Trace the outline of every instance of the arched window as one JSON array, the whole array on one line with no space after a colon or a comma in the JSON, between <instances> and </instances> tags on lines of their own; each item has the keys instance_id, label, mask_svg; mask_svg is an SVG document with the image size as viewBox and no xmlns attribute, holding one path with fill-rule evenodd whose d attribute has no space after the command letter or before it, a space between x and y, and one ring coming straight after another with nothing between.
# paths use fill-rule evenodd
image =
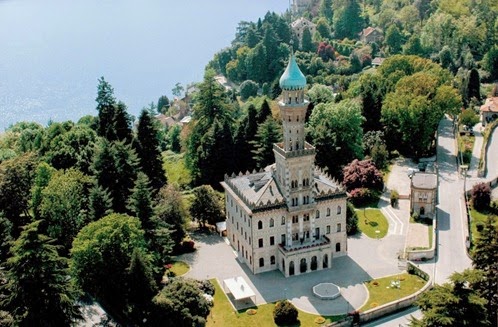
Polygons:
<instances>
[{"instance_id":1,"label":"arched window","mask_svg":"<svg viewBox=\"0 0 498 327\"><path fill-rule=\"evenodd\" d=\"M336 243L335 248L336 248L336 252L340 252L341 250L341 245L338 241L338 243Z\"/></svg>"},{"instance_id":2,"label":"arched window","mask_svg":"<svg viewBox=\"0 0 498 327\"><path fill-rule=\"evenodd\" d=\"M305 273L307 270L307 263L305 258L302 258L300 261L300 271L301 273Z\"/></svg>"},{"instance_id":3,"label":"arched window","mask_svg":"<svg viewBox=\"0 0 498 327\"><path fill-rule=\"evenodd\" d=\"M259 261L259 267L264 267L264 258L260 258Z\"/></svg>"},{"instance_id":4,"label":"arched window","mask_svg":"<svg viewBox=\"0 0 498 327\"><path fill-rule=\"evenodd\" d=\"M281 219L281 225L285 225L286 219L285 221L285 216L282 216Z\"/></svg>"},{"instance_id":5,"label":"arched window","mask_svg":"<svg viewBox=\"0 0 498 327\"><path fill-rule=\"evenodd\" d=\"M258 228L260 231L263 227L263 224L261 220L259 221L258 222Z\"/></svg>"},{"instance_id":6,"label":"arched window","mask_svg":"<svg viewBox=\"0 0 498 327\"><path fill-rule=\"evenodd\" d=\"M337 207L337 213L338 215L341 214L342 209L340 205L338 206Z\"/></svg>"},{"instance_id":7,"label":"arched window","mask_svg":"<svg viewBox=\"0 0 498 327\"><path fill-rule=\"evenodd\" d=\"M289 274L290 276L294 275L295 271L294 270L294 261L290 261L289 266Z\"/></svg>"},{"instance_id":8,"label":"arched window","mask_svg":"<svg viewBox=\"0 0 498 327\"><path fill-rule=\"evenodd\" d=\"M326 253L323 258L322 266L323 268L327 268L328 266L328 256Z\"/></svg>"},{"instance_id":9,"label":"arched window","mask_svg":"<svg viewBox=\"0 0 498 327\"><path fill-rule=\"evenodd\" d=\"M270 220L269 227L274 227L274 220L272 217Z\"/></svg>"},{"instance_id":10,"label":"arched window","mask_svg":"<svg viewBox=\"0 0 498 327\"><path fill-rule=\"evenodd\" d=\"M315 256L314 255L311 259L310 269L313 271L317 269L318 266L317 261L317 257Z\"/></svg>"},{"instance_id":11,"label":"arched window","mask_svg":"<svg viewBox=\"0 0 498 327\"><path fill-rule=\"evenodd\" d=\"M316 214L315 217L316 219L320 218L320 211L318 210L316 210Z\"/></svg>"},{"instance_id":12,"label":"arched window","mask_svg":"<svg viewBox=\"0 0 498 327\"><path fill-rule=\"evenodd\" d=\"M337 226L336 230L337 232L341 232L342 228L342 227L341 223L338 223Z\"/></svg>"},{"instance_id":13,"label":"arched window","mask_svg":"<svg viewBox=\"0 0 498 327\"><path fill-rule=\"evenodd\" d=\"M327 212L326 210L327 214L325 215L330 216L330 211L331 213L330 208L327 208Z\"/></svg>"},{"instance_id":14,"label":"arched window","mask_svg":"<svg viewBox=\"0 0 498 327\"><path fill-rule=\"evenodd\" d=\"M274 265L275 263L275 256L271 256L270 261L271 265Z\"/></svg>"}]
</instances>

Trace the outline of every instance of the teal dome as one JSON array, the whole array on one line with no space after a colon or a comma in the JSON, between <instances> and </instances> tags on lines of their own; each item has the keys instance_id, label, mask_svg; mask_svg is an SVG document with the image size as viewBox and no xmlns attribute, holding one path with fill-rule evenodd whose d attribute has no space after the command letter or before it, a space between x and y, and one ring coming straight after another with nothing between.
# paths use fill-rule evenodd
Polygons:
<instances>
[{"instance_id":1,"label":"teal dome","mask_svg":"<svg viewBox=\"0 0 498 327\"><path fill-rule=\"evenodd\" d=\"M299 68L296 62L294 54L292 54L286 69L283 74L280 78L279 83L280 87L284 90L295 90L304 89L307 83L304 75Z\"/></svg>"}]
</instances>

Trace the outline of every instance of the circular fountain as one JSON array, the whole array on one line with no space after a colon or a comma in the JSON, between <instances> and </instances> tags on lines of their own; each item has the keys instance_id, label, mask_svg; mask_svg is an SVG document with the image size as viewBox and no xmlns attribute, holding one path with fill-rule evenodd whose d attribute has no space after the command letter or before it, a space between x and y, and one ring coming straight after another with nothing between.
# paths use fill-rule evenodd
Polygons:
<instances>
[{"instance_id":1,"label":"circular fountain","mask_svg":"<svg viewBox=\"0 0 498 327\"><path fill-rule=\"evenodd\" d=\"M313 287L313 291L314 295L323 300L330 300L335 299L341 295L341 293L340 288L336 285L332 283L321 283L319 284L318 284Z\"/></svg>"}]
</instances>

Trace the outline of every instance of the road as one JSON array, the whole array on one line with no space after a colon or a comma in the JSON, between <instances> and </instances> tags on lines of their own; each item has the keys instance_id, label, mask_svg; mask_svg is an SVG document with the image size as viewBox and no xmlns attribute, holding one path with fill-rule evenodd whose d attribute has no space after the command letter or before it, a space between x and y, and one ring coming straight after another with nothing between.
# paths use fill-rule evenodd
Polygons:
<instances>
[{"instance_id":1,"label":"road","mask_svg":"<svg viewBox=\"0 0 498 327\"><path fill-rule=\"evenodd\" d=\"M439 284L446 282L448 277L455 271L460 272L471 266L471 261L467 254L465 242L468 232L466 227L465 204L463 196L463 179L459 176L456 162L455 151L455 140L452 127L452 121L446 117L440 123L438 137L437 158L439 178L439 184L438 195L439 199L437 219L437 239L438 241L437 256L435 264L434 281Z\"/></svg>"}]
</instances>

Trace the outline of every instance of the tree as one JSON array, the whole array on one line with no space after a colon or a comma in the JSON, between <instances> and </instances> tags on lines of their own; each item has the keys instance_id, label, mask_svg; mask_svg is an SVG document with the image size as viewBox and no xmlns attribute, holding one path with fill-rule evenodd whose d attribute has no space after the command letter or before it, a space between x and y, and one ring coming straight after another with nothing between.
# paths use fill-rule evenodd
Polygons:
<instances>
[{"instance_id":1,"label":"tree","mask_svg":"<svg viewBox=\"0 0 498 327\"><path fill-rule=\"evenodd\" d=\"M89 192L89 218L92 222L98 220L103 217L112 213L112 199L109 192L101 186L96 183L92 187Z\"/></svg>"},{"instance_id":2,"label":"tree","mask_svg":"<svg viewBox=\"0 0 498 327\"><path fill-rule=\"evenodd\" d=\"M153 226L151 220L154 214L152 206L152 194L151 189L149 185L150 183L147 175L142 172L138 172L134 187L130 196L128 200L128 208L134 216L140 220L142 228L147 232L153 229Z\"/></svg>"},{"instance_id":3,"label":"tree","mask_svg":"<svg viewBox=\"0 0 498 327\"><path fill-rule=\"evenodd\" d=\"M480 90L480 78L477 69L473 68L470 71L469 75L468 90L467 97L469 100L473 98L474 98L478 101L482 100L481 99Z\"/></svg>"},{"instance_id":4,"label":"tree","mask_svg":"<svg viewBox=\"0 0 498 327\"><path fill-rule=\"evenodd\" d=\"M251 151L253 154L253 159L255 163L257 168L263 168L270 164L274 161L273 144L281 141L282 136L281 129L278 123L270 116L263 124L259 125L256 135L254 140L249 142L253 148Z\"/></svg>"},{"instance_id":5,"label":"tree","mask_svg":"<svg viewBox=\"0 0 498 327\"><path fill-rule=\"evenodd\" d=\"M364 160L360 161L355 159L348 165L343 169L343 184L346 188L347 192L357 188L367 188L377 190L382 190L384 185L382 176L381 172L377 169L371 160Z\"/></svg>"},{"instance_id":6,"label":"tree","mask_svg":"<svg viewBox=\"0 0 498 327\"><path fill-rule=\"evenodd\" d=\"M55 169L45 162L41 162L38 166L36 172L35 180L32 189L31 207L33 212L34 218L36 220L40 219L40 208L42 200L42 193L43 189L47 186L50 180L52 175L55 171Z\"/></svg>"},{"instance_id":7,"label":"tree","mask_svg":"<svg viewBox=\"0 0 498 327\"><path fill-rule=\"evenodd\" d=\"M363 132L361 126L363 119L361 115L361 104L357 101L348 99L337 103L320 104L314 108L309 123L310 130L308 135L311 142L315 145L317 153L316 158L317 165L328 169L331 174L337 177L341 177L342 167L356 158L360 158L363 156L362 141Z\"/></svg>"},{"instance_id":8,"label":"tree","mask_svg":"<svg viewBox=\"0 0 498 327\"><path fill-rule=\"evenodd\" d=\"M204 326L212 304L206 300L196 281L182 278L174 278L154 297L153 301L155 308L150 325L172 327L176 326L181 327L200 326Z\"/></svg>"},{"instance_id":9,"label":"tree","mask_svg":"<svg viewBox=\"0 0 498 327\"><path fill-rule=\"evenodd\" d=\"M425 56L425 51L421 44L419 35L413 34L408 40L403 47L403 54L408 55L415 55L423 57Z\"/></svg>"},{"instance_id":10,"label":"tree","mask_svg":"<svg viewBox=\"0 0 498 327\"><path fill-rule=\"evenodd\" d=\"M156 203L154 210L157 219L161 220L171 228L171 237L175 244L175 245L179 245L185 236L186 234L186 223L187 211L181 194L178 189L173 186L169 185L161 189L157 196Z\"/></svg>"},{"instance_id":11,"label":"tree","mask_svg":"<svg viewBox=\"0 0 498 327\"><path fill-rule=\"evenodd\" d=\"M276 303L273 313L274 322L278 325L295 325L298 320L298 311L292 303L287 300L283 300Z\"/></svg>"},{"instance_id":12,"label":"tree","mask_svg":"<svg viewBox=\"0 0 498 327\"><path fill-rule=\"evenodd\" d=\"M498 228L496 224L496 217L488 216L485 222L484 227L475 241L472 253L473 264L475 268L481 271L483 275L483 281L476 287L479 289L480 293L487 301L486 305L488 316L488 320L491 322L498 322L498 292L496 291L498 288Z\"/></svg>"},{"instance_id":13,"label":"tree","mask_svg":"<svg viewBox=\"0 0 498 327\"><path fill-rule=\"evenodd\" d=\"M19 227L25 225L31 218L29 211L29 202L31 198L31 188L33 184L35 172L37 165L37 157L32 153L27 153L22 155L0 163L0 210L13 225L14 236L17 236L20 231Z\"/></svg>"},{"instance_id":14,"label":"tree","mask_svg":"<svg viewBox=\"0 0 498 327\"><path fill-rule=\"evenodd\" d=\"M5 262L8 256L11 243L13 239L12 236L12 223L2 214L4 213L0 213L0 262Z\"/></svg>"},{"instance_id":15,"label":"tree","mask_svg":"<svg viewBox=\"0 0 498 327\"><path fill-rule=\"evenodd\" d=\"M92 186L92 182L91 178L76 170L68 170L66 171L58 171L53 174L49 182L42 192L42 199L40 207L40 215L47 223L47 234L63 246L64 253L68 253L72 243L73 239L82 227L86 225L89 221L87 209L89 205L89 191Z\"/></svg>"},{"instance_id":16,"label":"tree","mask_svg":"<svg viewBox=\"0 0 498 327\"><path fill-rule=\"evenodd\" d=\"M476 210L481 211L488 209L491 201L491 189L489 185L485 183L479 183L475 185L474 185L471 192L471 197L473 206Z\"/></svg>"},{"instance_id":17,"label":"tree","mask_svg":"<svg viewBox=\"0 0 498 327\"><path fill-rule=\"evenodd\" d=\"M143 110L140 115L137 128L137 155L139 159L141 171L146 174L146 175L150 181L150 185L155 193L168 182L166 176L163 166L162 156L158 136L158 131L153 121L154 118L145 110Z\"/></svg>"},{"instance_id":18,"label":"tree","mask_svg":"<svg viewBox=\"0 0 498 327\"><path fill-rule=\"evenodd\" d=\"M180 137L182 129L179 125L175 125L169 129L167 134L168 144L168 149L172 151L178 153L181 151L181 137Z\"/></svg>"},{"instance_id":19,"label":"tree","mask_svg":"<svg viewBox=\"0 0 498 327\"><path fill-rule=\"evenodd\" d=\"M245 80L240 86L240 90L241 100L246 101L249 97L254 96L256 96L259 88L258 84L256 82L249 80Z\"/></svg>"},{"instance_id":20,"label":"tree","mask_svg":"<svg viewBox=\"0 0 498 327\"><path fill-rule=\"evenodd\" d=\"M317 53L324 62L326 62L335 58L335 51L333 47L329 44L326 42L320 42L318 46Z\"/></svg>"},{"instance_id":21,"label":"tree","mask_svg":"<svg viewBox=\"0 0 498 327\"><path fill-rule=\"evenodd\" d=\"M483 59L483 66L490 74L489 80L497 80L498 78L498 48L497 46L493 46L485 55Z\"/></svg>"},{"instance_id":22,"label":"tree","mask_svg":"<svg viewBox=\"0 0 498 327\"><path fill-rule=\"evenodd\" d=\"M450 277L450 282L442 285L436 285L430 290L422 294L417 303L421 310L424 314L423 318L419 320L415 318L412 319L411 326L417 327L430 326L490 326L489 322L486 318L486 309L485 305L486 301L478 292L476 286L482 281L482 275L477 271L468 269L461 273L453 273Z\"/></svg>"},{"instance_id":23,"label":"tree","mask_svg":"<svg viewBox=\"0 0 498 327\"><path fill-rule=\"evenodd\" d=\"M70 281L67 277L67 260L57 254L57 248L49 237L40 233L42 221L38 220L25 226L19 237L13 244L11 248L11 256L6 263L6 276L7 282L1 289L6 293L6 297L2 299L1 304L13 317L17 326L68 326L81 316L76 302L76 293L72 287Z\"/></svg>"},{"instance_id":24,"label":"tree","mask_svg":"<svg viewBox=\"0 0 498 327\"><path fill-rule=\"evenodd\" d=\"M258 124L258 126L266 121L268 117L272 116L272 115L271 109L268 102L266 98L265 98L262 103L256 116L257 126Z\"/></svg>"},{"instance_id":25,"label":"tree","mask_svg":"<svg viewBox=\"0 0 498 327\"><path fill-rule=\"evenodd\" d=\"M184 91L184 87L180 84L182 83L177 82L172 90L173 95L179 98L182 97Z\"/></svg>"},{"instance_id":26,"label":"tree","mask_svg":"<svg viewBox=\"0 0 498 327\"><path fill-rule=\"evenodd\" d=\"M320 18L317 23L316 29L322 38L328 39L332 38L331 37L330 27L329 24L325 18Z\"/></svg>"},{"instance_id":27,"label":"tree","mask_svg":"<svg viewBox=\"0 0 498 327\"><path fill-rule=\"evenodd\" d=\"M333 15L332 0L322 0L320 6L320 12L321 16L325 17L329 24L331 24L333 21Z\"/></svg>"},{"instance_id":28,"label":"tree","mask_svg":"<svg viewBox=\"0 0 498 327\"><path fill-rule=\"evenodd\" d=\"M194 197L195 196L190 208L190 212L193 219L197 221L201 227L205 227L206 224L210 224L213 225L217 222L224 220L223 209L218 196L212 188L208 185L203 185L193 190Z\"/></svg>"},{"instance_id":29,"label":"tree","mask_svg":"<svg viewBox=\"0 0 498 327\"><path fill-rule=\"evenodd\" d=\"M157 111L164 114L168 111L170 104L169 98L165 95L163 95L158 99L157 106Z\"/></svg>"},{"instance_id":30,"label":"tree","mask_svg":"<svg viewBox=\"0 0 498 327\"><path fill-rule=\"evenodd\" d=\"M387 45L389 53L392 55L400 53L401 51L402 46L403 42L403 37L398 27L394 24L387 29L385 39L385 44Z\"/></svg>"},{"instance_id":31,"label":"tree","mask_svg":"<svg viewBox=\"0 0 498 327\"><path fill-rule=\"evenodd\" d=\"M307 28L305 28L302 35L301 46L301 50L307 52L315 52L316 50L316 48L314 44L313 45L312 36L310 30Z\"/></svg>"},{"instance_id":32,"label":"tree","mask_svg":"<svg viewBox=\"0 0 498 327\"><path fill-rule=\"evenodd\" d=\"M113 204L112 208L114 212L122 213L126 212L126 203L133 187L137 172L136 169L138 165L138 159L135 152L130 145L120 141L111 143L104 139L101 141L96 150L91 168L99 185L109 193L110 198L112 198Z\"/></svg>"},{"instance_id":33,"label":"tree","mask_svg":"<svg viewBox=\"0 0 498 327\"><path fill-rule=\"evenodd\" d=\"M247 113L239 123L234 137L235 148L237 149L238 155L236 158L236 171L245 171L254 169L255 166L254 161L252 158L251 146L250 142L254 140L258 127L257 115L258 113L254 105L251 103L247 108Z\"/></svg>"},{"instance_id":34,"label":"tree","mask_svg":"<svg viewBox=\"0 0 498 327\"><path fill-rule=\"evenodd\" d=\"M335 37L338 39L342 39L346 38L353 39L358 38L358 34L359 34L363 27L363 19L361 15L361 8L356 0L344 0L342 7L335 11L334 16L334 23Z\"/></svg>"},{"instance_id":35,"label":"tree","mask_svg":"<svg viewBox=\"0 0 498 327\"><path fill-rule=\"evenodd\" d=\"M131 118L127 111L127 107L123 102L119 101L115 107L114 112L113 127L114 135L108 135L108 139L111 141L122 141L126 143L131 143L132 139L133 139L131 127Z\"/></svg>"},{"instance_id":36,"label":"tree","mask_svg":"<svg viewBox=\"0 0 498 327\"><path fill-rule=\"evenodd\" d=\"M478 123L479 123L479 117L475 112L473 109L467 109L463 110L459 117L459 120L460 124L467 126L469 128L474 128L472 127Z\"/></svg>"},{"instance_id":37,"label":"tree","mask_svg":"<svg viewBox=\"0 0 498 327\"><path fill-rule=\"evenodd\" d=\"M354 207L353 204L348 201L347 203L346 220L346 228L347 234L348 236L356 234L358 230L358 216Z\"/></svg>"},{"instance_id":38,"label":"tree","mask_svg":"<svg viewBox=\"0 0 498 327\"><path fill-rule=\"evenodd\" d=\"M144 234L138 219L122 214L111 214L87 225L80 231L74 240L71 252L70 271L76 285L109 307L115 312L121 313L129 300L128 293L128 286L131 281L128 273L132 258L135 251L147 256Z\"/></svg>"},{"instance_id":39,"label":"tree","mask_svg":"<svg viewBox=\"0 0 498 327\"><path fill-rule=\"evenodd\" d=\"M99 136L107 137L112 134L113 123L114 117L114 106L116 102L114 95L114 90L110 84L102 77L98 81L99 83L97 87L97 99L96 97L98 116L98 127L97 132Z\"/></svg>"}]
</instances>

